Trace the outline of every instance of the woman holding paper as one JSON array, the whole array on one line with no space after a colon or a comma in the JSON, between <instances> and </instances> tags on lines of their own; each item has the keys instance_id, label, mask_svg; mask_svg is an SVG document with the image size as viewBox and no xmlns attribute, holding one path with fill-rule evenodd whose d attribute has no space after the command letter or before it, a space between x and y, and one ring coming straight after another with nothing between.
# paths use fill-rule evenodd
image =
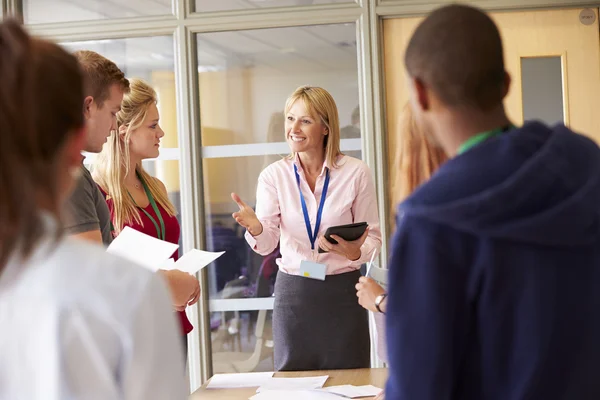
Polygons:
<instances>
[{"instance_id":1,"label":"woman holding paper","mask_svg":"<svg viewBox=\"0 0 600 400\"><path fill-rule=\"evenodd\" d=\"M232 197L240 209L232 215L240 225L247 229L246 240L254 251L262 255L270 254L280 242L281 258L277 260L280 272L276 279L273 325L275 370L305 370L359 368L369 366L370 343L367 312L356 302L354 286L360 276L359 269L381 245L376 195L371 172L364 162L341 153L338 111L332 96L323 88L304 86L297 89L288 99L285 106L285 137L291 149L290 156L268 166L260 175L258 180L256 212L233 193ZM337 236L331 237L339 243L333 245L322 236L328 227L366 221L370 228L357 240L349 242ZM328 252L324 254L318 252L319 246Z\"/></svg>"},{"instance_id":2,"label":"woman holding paper","mask_svg":"<svg viewBox=\"0 0 600 400\"><path fill-rule=\"evenodd\" d=\"M142 166L142 160L159 157L160 139L165 135L159 125L159 117L156 91L140 79L132 79L130 83L130 92L125 94L120 110L117 114L118 131L113 131L97 158L92 175L106 196L110 212L115 236L126 226L158 238L175 244L179 242L180 228L175 208L169 199L164 185L160 180L149 175ZM192 275L176 270L166 271L160 270L170 287L174 308L178 311L184 337L184 344L187 344L186 336L193 328L185 313L185 308L197 302L200 292L198 280ZM172 256L175 261L178 257L177 250Z\"/></svg>"},{"instance_id":3,"label":"woman holding paper","mask_svg":"<svg viewBox=\"0 0 600 400\"><path fill-rule=\"evenodd\" d=\"M407 197L422 184L428 180L447 160L447 156L442 149L431 144L426 133L419 129L415 121L409 103L404 107L399 135L400 140L394 164L399 170L393 190L394 196L394 203L401 201ZM382 345L378 347L379 357L386 362L384 329L383 324L387 303L387 294L384 288L372 279L368 277L361 277L356 285L357 295L360 304L366 309L375 313L378 340ZM381 393L377 399L381 400L385 397Z\"/></svg>"}]
</instances>

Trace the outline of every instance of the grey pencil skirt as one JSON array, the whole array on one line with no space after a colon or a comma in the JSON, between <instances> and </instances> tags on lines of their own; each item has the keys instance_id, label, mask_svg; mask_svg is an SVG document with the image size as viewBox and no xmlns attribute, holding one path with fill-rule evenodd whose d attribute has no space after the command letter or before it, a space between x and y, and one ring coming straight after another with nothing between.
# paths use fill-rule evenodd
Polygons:
<instances>
[{"instance_id":1,"label":"grey pencil skirt","mask_svg":"<svg viewBox=\"0 0 600 400\"><path fill-rule=\"evenodd\" d=\"M273 321L274 356L275 370L280 371L367 368L370 364L370 341L367 311L358 304L355 287L360 275L359 270L337 275L329 275L322 281L284 273L280 271L276 278Z\"/></svg>"}]
</instances>

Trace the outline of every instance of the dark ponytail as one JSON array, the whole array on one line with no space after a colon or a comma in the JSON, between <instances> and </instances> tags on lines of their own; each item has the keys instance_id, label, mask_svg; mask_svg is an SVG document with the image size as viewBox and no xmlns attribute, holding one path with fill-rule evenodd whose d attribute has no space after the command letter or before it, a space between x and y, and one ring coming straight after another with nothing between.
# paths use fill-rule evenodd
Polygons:
<instances>
[{"instance_id":1,"label":"dark ponytail","mask_svg":"<svg viewBox=\"0 0 600 400\"><path fill-rule=\"evenodd\" d=\"M58 215L58 187L56 161L61 149L70 135L83 126L83 88L81 72L75 58L57 45L46 41L30 37L16 21L8 20L0 24L0 76L2 80L0 87L0 274L12 254L23 258L28 256L44 233L39 213L40 202L43 198L45 208Z\"/></svg>"}]
</instances>

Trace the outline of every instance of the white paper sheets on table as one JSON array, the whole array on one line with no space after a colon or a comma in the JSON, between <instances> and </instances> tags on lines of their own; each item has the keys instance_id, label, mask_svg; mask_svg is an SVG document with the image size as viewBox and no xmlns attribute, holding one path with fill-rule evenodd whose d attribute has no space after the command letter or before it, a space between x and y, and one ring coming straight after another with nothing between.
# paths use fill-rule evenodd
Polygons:
<instances>
[{"instance_id":1,"label":"white paper sheets on table","mask_svg":"<svg viewBox=\"0 0 600 400\"><path fill-rule=\"evenodd\" d=\"M249 400L320 400L343 400L343 398L338 395L319 390L266 390L255 395L249 398Z\"/></svg>"},{"instance_id":2,"label":"white paper sheets on table","mask_svg":"<svg viewBox=\"0 0 600 400\"><path fill-rule=\"evenodd\" d=\"M254 373L243 373L221 374L215 374L210 380L209 384L207 385L207 389L216 389L239 388L258 387L272 379L274 372L256 372Z\"/></svg>"},{"instance_id":3,"label":"white paper sheets on table","mask_svg":"<svg viewBox=\"0 0 600 400\"><path fill-rule=\"evenodd\" d=\"M350 385L344 385L328 387L320 387L312 389L306 388L297 388L301 385L289 384L287 385L282 381L277 388L266 390L265 386L261 387L257 395L250 397L250 400L274 400L278 399L293 400L332 400L357 399L376 396L383 390L371 385L358 386ZM269 383L283 378L273 378Z\"/></svg>"},{"instance_id":4,"label":"white paper sheets on table","mask_svg":"<svg viewBox=\"0 0 600 400\"><path fill-rule=\"evenodd\" d=\"M382 389L376 387L371 385L358 386L350 385L342 385L338 386L327 387L322 389L324 391L342 396L348 398L353 399L365 397L371 397L376 396L380 393Z\"/></svg>"},{"instance_id":5,"label":"white paper sheets on table","mask_svg":"<svg viewBox=\"0 0 600 400\"><path fill-rule=\"evenodd\" d=\"M284 378L286 377L278 378L273 378L260 386L256 392L259 393L269 390L301 390L318 389L323 387L329 376L320 376L316 377L304 377Z\"/></svg>"},{"instance_id":6,"label":"white paper sheets on table","mask_svg":"<svg viewBox=\"0 0 600 400\"><path fill-rule=\"evenodd\" d=\"M125 227L108 248L107 252L120 256L147 268L155 272L161 269L171 270L176 269L192 274L196 273L224 254L224 252L209 252L193 249L184 254L176 263L170 257L179 247L178 245L152 237L129 227Z\"/></svg>"}]
</instances>

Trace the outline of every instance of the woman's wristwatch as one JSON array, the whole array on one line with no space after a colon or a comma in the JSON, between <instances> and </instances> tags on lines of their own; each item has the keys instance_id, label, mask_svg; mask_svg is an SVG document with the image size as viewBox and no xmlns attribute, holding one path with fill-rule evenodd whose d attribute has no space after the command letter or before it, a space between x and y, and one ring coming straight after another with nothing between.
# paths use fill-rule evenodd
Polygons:
<instances>
[{"instance_id":1,"label":"woman's wristwatch","mask_svg":"<svg viewBox=\"0 0 600 400\"><path fill-rule=\"evenodd\" d=\"M379 313L385 314L380 307L380 306L384 300L387 296L387 293L384 293L376 297L375 302L375 307Z\"/></svg>"}]
</instances>

